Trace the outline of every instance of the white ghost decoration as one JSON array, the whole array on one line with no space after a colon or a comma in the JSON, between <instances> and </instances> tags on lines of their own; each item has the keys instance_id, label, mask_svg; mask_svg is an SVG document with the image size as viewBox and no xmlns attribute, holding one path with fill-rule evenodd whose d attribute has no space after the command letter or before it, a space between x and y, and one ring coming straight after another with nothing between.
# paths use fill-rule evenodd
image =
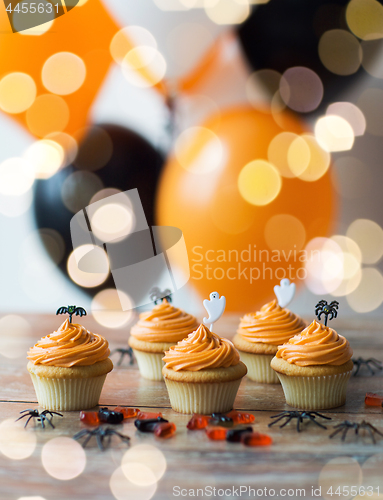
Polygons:
<instances>
[{"instance_id":1,"label":"white ghost decoration","mask_svg":"<svg viewBox=\"0 0 383 500\"><path fill-rule=\"evenodd\" d=\"M210 300L204 299L203 304L209 316L208 318L204 317L202 322L205 324L210 323L210 331L213 331L213 324L221 317L224 312L226 304L226 300L224 296L220 297L218 292L212 292L210 295Z\"/></svg>"},{"instance_id":2,"label":"white ghost decoration","mask_svg":"<svg viewBox=\"0 0 383 500\"><path fill-rule=\"evenodd\" d=\"M274 292L277 298L279 306L283 308L287 306L293 299L295 294L296 287L294 283L290 283L289 279L283 279L280 281L280 285L276 285L274 288Z\"/></svg>"}]
</instances>

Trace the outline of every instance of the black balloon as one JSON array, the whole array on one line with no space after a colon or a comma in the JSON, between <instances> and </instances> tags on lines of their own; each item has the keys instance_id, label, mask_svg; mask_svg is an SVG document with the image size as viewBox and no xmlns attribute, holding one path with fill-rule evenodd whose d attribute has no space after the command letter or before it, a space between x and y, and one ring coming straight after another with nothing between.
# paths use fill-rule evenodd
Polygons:
<instances>
[{"instance_id":1,"label":"black balloon","mask_svg":"<svg viewBox=\"0 0 383 500\"><path fill-rule=\"evenodd\" d=\"M37 227L54 229L62 235L65 245L65 254L58 266L67 277L67 261L70 254L73 249L70 232L70 221L74 214L88 205L93 194L103 188L116 188L122 192L137 187L149 226L154 225L154 207L156 188L160 172L165 159L148 141L136 133L121 126L110 124L101 124L90 128L87 135L80 141L78 153L73 163L46 180L39 180L35 182L34 210ZM110 277L100 286L92 288L80 288L91 295L95 295L101 288L114 287L114 280ZM63 190L69 199L72 210L68 209L68 203L63 202ZM75 183L69 182L72 178L77 178ZM97 170L91 171L95 166ZM77 174L69 179L72 174Z\"/></svg>"},{"instance_id":2,"label":"black balloon","mask_svg":"<svg viewBox=\"0 0 383 500\"><path fill-rule=\"evenodd\" d=\"M342 92L349 85L362 73L361 69L349 76L340 76L329 71L322 63L318 54L318 45L321 35L328 30L337 29L348 29L345 17L346 7L350 0L272 0L268 3L255 7L251 15L238 29L238 35L245 54L253 70L272 69L282 73L290 67L299 66L307 67L316 72L321 79L324 86L324 95L320 109L339 98Z\"/></svg>"}]
</instances>

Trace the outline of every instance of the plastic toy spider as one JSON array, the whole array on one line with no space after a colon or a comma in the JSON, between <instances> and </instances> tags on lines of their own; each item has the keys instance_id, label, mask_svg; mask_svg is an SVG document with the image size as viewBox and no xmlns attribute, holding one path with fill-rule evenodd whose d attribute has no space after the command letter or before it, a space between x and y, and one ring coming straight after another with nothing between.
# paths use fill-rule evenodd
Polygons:
<instances>
[{"instance_id":1,"label":"plastic toy spider","mask_svg":"<svg viewBox=\"0 0 383 500\"><path fill-rule=\"evenodd\" d=\"M165 290L161 291L159 287L153 287L150 292L149 298L153 301L155 305L161 300L165 299L169 302L172 302L171 293L172 293L170 289L166 288Z\"/></svg>"},{"instance_id":2,"label":"plastic toy spider","mask_svg":"<svg viewBox=\"0 0 383 500\"><path fill-rule=\"evenodd\" d=\"M284 418L287 420L279 427L281 428L287 425L293 418L297 418L297 432L300 432L301 429L300 426L304 419L307 419L313 422L320 427L324 429L328 429L323 424L319 423L316 419L316 417L320 417L330 421L332 419L317 412L309 411L301 411L297 410L295 411L284 411L276 415L269 417L272 418L277 418L267 426L270 427Z\"/></svg>"},{"instance_id":3,"label":"plastic toy spider","mask_svg":"<svg viewBox=\"0 0 383 500\"><path fill-rule=\"evenodd\" d=\"M378 429L368 422L364 420L360 423L352 422L346 420L341 423L335 426L334 427L335 431L329 436L330 440L332 438L343 430L341 440L345 441L349 429L354 429L356 435L359 435L359 430L363 429L367 430L370 437L373 443L376 444L374 433L376 433L383 437L383 433L378 430Z\"/></svg>"},{"instance_id":4,"label":"plastic toy spider","mask_svg":"<svg viewBox=\"0 0 383 500\"><path fill-rule=\"evenodd\" d=\"M21 416L15 421L17 421L25 417L29 417L26 422L24 426L25 429L32 418L37 418L37 421L41 423L43 429L45 426L44 421L48 422L52 428L55 428L51 421L52 420L54 415L58 416L63 417L63 415L59 413L47 410L44 410L44 411L40 413L37 409L29 409L19 412L25 414Z\"/></svg>"},{"instance_id":5,"label":"plastic toy spider","mask_svg":"<svg viewBox=\"0 0 383 500\"><path fill-rule=\"evenodd\" d=\"M128 348L120 348L114 349L111 353L111 355L117 353L121 354L117 363L117 366L121 366L122 363L125 356L128 356L130 361L129 362L130 366L134 364L134 360L133 351L131 347L126 347Z\"/></svg>"},{"instance_id":6,"label":"plastic toy spider","mask_svg":"<svg viewBox=\"0 0 383 500\"><path fill-rule=\"evenodd\" d=\"M108 447L112 436L115 435L119 437L123 442L130 443L130 437L124 435L107 426L100 426L94 429L84 429L79 432L73 436L73 439L78 440L85 436L87 436L81 445L85 448L90 439L94 436L96 438L97 444L100 450L104 452L104 439L108 436Z\"/></svg>"},{"instance_id":7,"label":"plastic toy spider","mask_svg":"<svg viewBox=\"0 0 383 500\"><path fill-rule=\"evenodd\" d=\"M370 375L374 375L376 373L373 369L374 367L377 371L383 370L383 363L378 360L374 358L362 359L364 358L360 357L355 359L353 358L352 360L356 369L353 375L353 376L357 376L361 367L364 366L369 370L370 374Z\"/></svg>"},{"instance_id":8,"label":"plastic toy spider","mask_svg":"<svg viewBox=\"0 0 383 500\"><path fill-rule=\"evenodd\" d=\"M337 316L339 304L337 301L332 301L329 305L326 300L321 300L316 304L315 315L317 316L318 320L320 320L322 315L326 316L325 317L324 324L326 327L327 325L328 320L332 320L332 319L337 317Z\"/></svg>"},{"instance_id":9,"label":"plastic toy spider","mask_svg":"<svg viewBox=\"0 0 383 500\"><path fill-rule=\"evenodd\" d=\"M73 314L74 314L81 317L86 315L87 314L85 309L81 307L73 306L62 306L56 311L56 315L63 314L69 314L69 322L72 323L72 318Z\"/></svg>"}]
</instances>

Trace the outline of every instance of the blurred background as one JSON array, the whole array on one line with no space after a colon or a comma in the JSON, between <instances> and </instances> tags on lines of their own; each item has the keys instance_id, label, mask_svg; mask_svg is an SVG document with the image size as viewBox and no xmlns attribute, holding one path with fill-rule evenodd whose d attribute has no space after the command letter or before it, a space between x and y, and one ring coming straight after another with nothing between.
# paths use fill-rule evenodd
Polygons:
<instances>
[{"instance_id":1,"label":"blurred background","mask_svg":"<svg viewBox=\"0 0 383 500\"><path fill-rule=\"evenodd\" d=\"M119 327L132 321L132 312L122 312L110 272L86 273L77 269L68 226L73 215L94 201L137 187L150 225L175 225L183 231L189 255L192 276L187 286L173 295L174 305L202 315L202 299L215 290L227 297L228 311L239 312L254 310L273 297L273 287L282 277L291 277L299 286L292 310L310 316L319 298L341 302L341 315L380 315L383 311L383 282L381 260L383 254L382 167L383 142L383 4L375 0L139 0L81 0L74 8L42 25L13 33L4 5L0 9L0 245L1 315L29 312L54 313L60 305L78 304L93 312L103 327ZM110 241L129 225L130 216L111 206L109 212L92 221L95 230ZM13 23L17 27L17 10L14 6ZM179 272L186 272L180 259ZM0 319L5 327L8 315Z\"/></svg>"}]
</instances>

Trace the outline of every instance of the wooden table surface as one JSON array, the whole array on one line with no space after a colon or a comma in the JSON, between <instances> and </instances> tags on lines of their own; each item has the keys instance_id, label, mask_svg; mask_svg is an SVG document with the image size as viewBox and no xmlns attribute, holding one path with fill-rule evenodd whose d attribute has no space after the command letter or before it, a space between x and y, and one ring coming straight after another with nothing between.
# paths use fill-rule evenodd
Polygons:
<instances>
[{"instance_id":1,"label":"wooden table surface","mask_svg":"<svg viewBox=\"0 0 383 500\"><path fill-rule=\"evenodd\" d=\"M234 408L252 412L255 416L254 430L270 434L274 443L268 447L249 448L241 444L209 441L203 431L187 431L186 425L190 417L172 412L164 383L148 381L140 377L137 365L116 367L108 376L100 400L100 405L137 407L143 410L160 410L166 418L177 425L176 435L167 440L160 440L151 435L137 432L132 421L116 426L116 430L131 437L130 448L113 437L110 449L100 452L93 438L85 449L86 464L82 473L73 479L60 480L49 474L41 461L43 446L55 437L70 437L85 427L79 420L79 412L64 412L64 418L54 417L55 429L42 429L31 421L26 430L18 430L18 436L27 443L37 441L33 453L25 459L8 458L14 448L23 446L23 442L14 443L7 441L7 425L18 417L21 410L37 407L35 394L26 366L25 354L13 359L1 356L0 373L0 500L17 500L22 497L41 497L45 500L98 500L129 499L140 500L177 498L176 494L183 488L182 498L191 498L195 488L216 487L216 498L239 498L239 486L263 489L262 497L268 495L270 489L275 490L275 496L283 496L284 489L289 490L288 498L319 498L312 493L312 489L322 485L321 497L332 498L326 494L331 469L335 473L334 486L338 484L374 486L374 495L365 498L383 498L383 437L374 446L365 435L357 437L350 432L345 443L338 437L329 440L332 427L346 419L359 422L365 419L383 431L383 408L364 406L365 392L377 392L383 395L382 371L371 378L364 370L361 376L351 378L348 387L347 403L343 407L323 412L332 418L326 431L311 423L305 424L301 433L297 434L293 421L282 429L276 426L269 428L270 416L289 408L285 403L281 385L258 384L246 379L242 381ZM127 480L119 468L124 454L130 449L129 456L134 456L134 447L141 444L150 445L161 451L166 461L166 471L160 480L153 485L139 486ZM356 320L334 320L332 326L349 339L355 356L372 357L383 360L383 336L380 322L364 318ZM27 316L33 331L18 340L25 351L40 338L58 327L60 322L56 316ZM101 333L109 340L111 349L126 346L129 328L109 330L99 326L91 316L81 321L89 329ZM225 316L216 326L217 333L230 338L235 330L239 316ZM62 460L64 470L72 461L71 454L61 451L55 460ZM242 489L242 498L261 498L260 490L255 496ZM352 498L346 495L334 495L333 498ZM304 494L295 492L296 488L305 489ZM376 496L379 485L380 497Z\"/></svg>"}]
</instances>

